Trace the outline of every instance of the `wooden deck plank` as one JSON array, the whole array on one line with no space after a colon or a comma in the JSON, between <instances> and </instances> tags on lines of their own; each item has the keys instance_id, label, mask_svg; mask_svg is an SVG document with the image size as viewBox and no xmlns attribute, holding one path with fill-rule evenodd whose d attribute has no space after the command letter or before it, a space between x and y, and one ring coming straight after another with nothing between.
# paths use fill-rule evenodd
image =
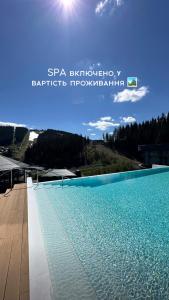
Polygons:
<instances>
[{"instance_id":1,"label":"wooden deck plank","mask_svg":"<svg viewBox=\"0 0 169 300\"><path fill-rule=\"evenodd\" d=\"M6 238L8 237L10 232L8 232L8 228L10 216L10 196L6 197L2 197L4 198L0 199L1 204L0 217L0 238Z\"/></svg>"},{"instance_id":2,"label":"wooden deck plank","mask_svg":"<svg viewBox=\"0 0 169 300\"><path fill-rule=\"evenodd\" d=\"M29 277L28 244L28 235L27 212L27 203L26 186L22 184L15 186L13 190L5 197L0 197L0 300L18 300L22 299L25 300L29 299Z\"/></svg>"},{"instance_id":3,"label":"wooden deck plank","mask_svg":"<svg viewBox=\"0 0 169 300\"><path fill-rule=\"evenodd\" d=\"M11 252L12 242L11 240L7 239L0 239L0 299L2 299L4 298L4 294L6 285L7 278L9 265Z\"/></svg>"},{"instance_id":4,"label":"wooden deck plank","mask_svg":"<svg viewBox=\"0 0 169 300\"><path fill-rule=\"evenodd\" d=\"M29 292L24 292L26 293L22 293L20 296L20 300L29 300Z\"/></svg>"},{"instance_id":5,"label":"wooden deck plank","mask_svg":"<svg viewBox=\"0 0 169 300\"><path fill-rule=\"evenodd\" d=\"M22 277L21 275L20 290L20 299L28 299L29 295L29 272L28 253L28 223L27 204L27 199L25 196L24 218L23 223L23 230L22 249L22 256L21 267L21 271Z\"/></svg>"},{"instance_id":6,"label":"wooden deck plank","mask_svg":"<svg viewBox=\"0 0 169 300\"><path fill-rule=\"evenodd\" d=\"M21 241L19 240L14 240L12 244L11 257L9 265L9 269L8 273L4 300L9 300L14 299L18 300L19 299L20 291L20 273L21 255Z\"/></svg>"}]
</instances>

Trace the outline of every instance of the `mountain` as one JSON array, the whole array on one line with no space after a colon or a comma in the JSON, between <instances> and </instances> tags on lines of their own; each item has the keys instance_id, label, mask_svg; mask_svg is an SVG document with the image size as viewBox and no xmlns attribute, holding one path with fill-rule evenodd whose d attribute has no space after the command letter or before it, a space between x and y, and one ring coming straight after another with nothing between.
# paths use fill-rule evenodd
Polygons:
<instances>
[{"instance_id":1,"label":"mountain","mask_svg":"<svg viewBox=\"0 0 169 300\"><path fill-rule=\"evenodd\" d=\"M6 155L18 160L24 161L30 164L34 164L46 167L47 168L79 168L83 176L131 170L140 168L139 162L128 158L124 155L119 154L117 150L111 149L108 142L100 141L91 141L87 138L85 138L80 135L68 132L50 129L44 130L29 130L26 128L16 128L10 126L5 127L0 127L0 139L2 147L7 151Z\"/></svg>"},{"instance_id":2,"label":"mountain","mask_svg":"<svg viewBox=\"0 0 169 300\"><path fill-rule=\"evenodd\" d=\"M29 163L36 164L50 168L59 168L68 167L66 168L76 167L84 164L85 157L84 156L84 147L88 142L88 140L79 135L67 132L49 129L40 133L36 141L33 145L29 146L25 154L25 161Z\"/></svg>"},{"instance_id":3,"label":"mountain","mask_svg":"<svg viewBox=\"0 0 169 300\"><path fill-rule=\"evenodd\" d=\"M112 150L104 145L100 142L95 143L79 135L67 132L49 129L39 134L38 138L33 144L29 146L25 154L25 161L29 163L43 166L47 168L79 168L84 176L87 175L91 175L121 171L137 169L139 168L139 163L123 156Z\"/></svg>"}]
</instances>

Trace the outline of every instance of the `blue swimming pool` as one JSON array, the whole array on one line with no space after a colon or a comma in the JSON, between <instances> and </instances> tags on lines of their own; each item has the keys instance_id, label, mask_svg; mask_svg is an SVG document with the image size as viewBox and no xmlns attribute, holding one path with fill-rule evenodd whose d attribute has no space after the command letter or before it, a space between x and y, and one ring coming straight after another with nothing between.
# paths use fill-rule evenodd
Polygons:
<instances>
[{"instance_id":1,"label":"blue swimming pool","mask_svg":"<svg viewBox=\"0 0 169 300\"><path fill-rule=\"evenodd\" d=\"M169 300L169 168L159 168L157 169L145 170L98 176L55 182L42 183L35 187L40 221L53 291L53 299L79 300L84 299L125 299L146 299Z\"/></svg>"}]
</instances>

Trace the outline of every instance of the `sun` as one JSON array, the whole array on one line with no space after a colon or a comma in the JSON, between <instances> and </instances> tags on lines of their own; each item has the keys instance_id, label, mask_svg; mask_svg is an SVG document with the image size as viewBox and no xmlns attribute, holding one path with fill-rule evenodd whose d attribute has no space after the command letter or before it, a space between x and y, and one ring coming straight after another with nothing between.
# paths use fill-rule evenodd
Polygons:
<instances>
[{"instance_id":1,"label":"sun","mask_svg":"<svg viewBox=\"0 0 169 300\"><path fill-rule=\"evenodd\" d=\"M53 6L56 10L57 13L59 13L60 17L66 19L64 20L74 19L79 17L79 10L81 10L82 4L82 0L50 0L53 4Z\"/></svg>"},{"instance_id":2,"label":"sun","mask_svg":"<svg viewBox=\"0 0 169 300\"><path fill-rule=\"evenodd\" d=\"M72 10L74 7L76 3L75 4L76 0L59 0L61 6L66 10Z\"/></svg>"}]
</instances>

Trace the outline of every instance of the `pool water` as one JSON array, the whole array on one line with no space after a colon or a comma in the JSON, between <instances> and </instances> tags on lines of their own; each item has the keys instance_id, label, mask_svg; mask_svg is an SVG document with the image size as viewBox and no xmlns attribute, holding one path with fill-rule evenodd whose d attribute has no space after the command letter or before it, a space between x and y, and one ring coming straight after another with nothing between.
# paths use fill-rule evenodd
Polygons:
<instances>
[{"instance_id":1,"label":"pool water","mask_svg":"<svg viewBox=\"0 0 169 300\"><path fill-rule=\"evenodd\" d=\"M70 300L93 299L105 300L110 299L139 299L154 299L169 300L169 168L160 168L152 170L128 172L117 174L97 176L83 179L67 180L63 182L51 182L35 186L39 214L53 290L52 299L66 299Z\"/></svg>"}]
</instances>

